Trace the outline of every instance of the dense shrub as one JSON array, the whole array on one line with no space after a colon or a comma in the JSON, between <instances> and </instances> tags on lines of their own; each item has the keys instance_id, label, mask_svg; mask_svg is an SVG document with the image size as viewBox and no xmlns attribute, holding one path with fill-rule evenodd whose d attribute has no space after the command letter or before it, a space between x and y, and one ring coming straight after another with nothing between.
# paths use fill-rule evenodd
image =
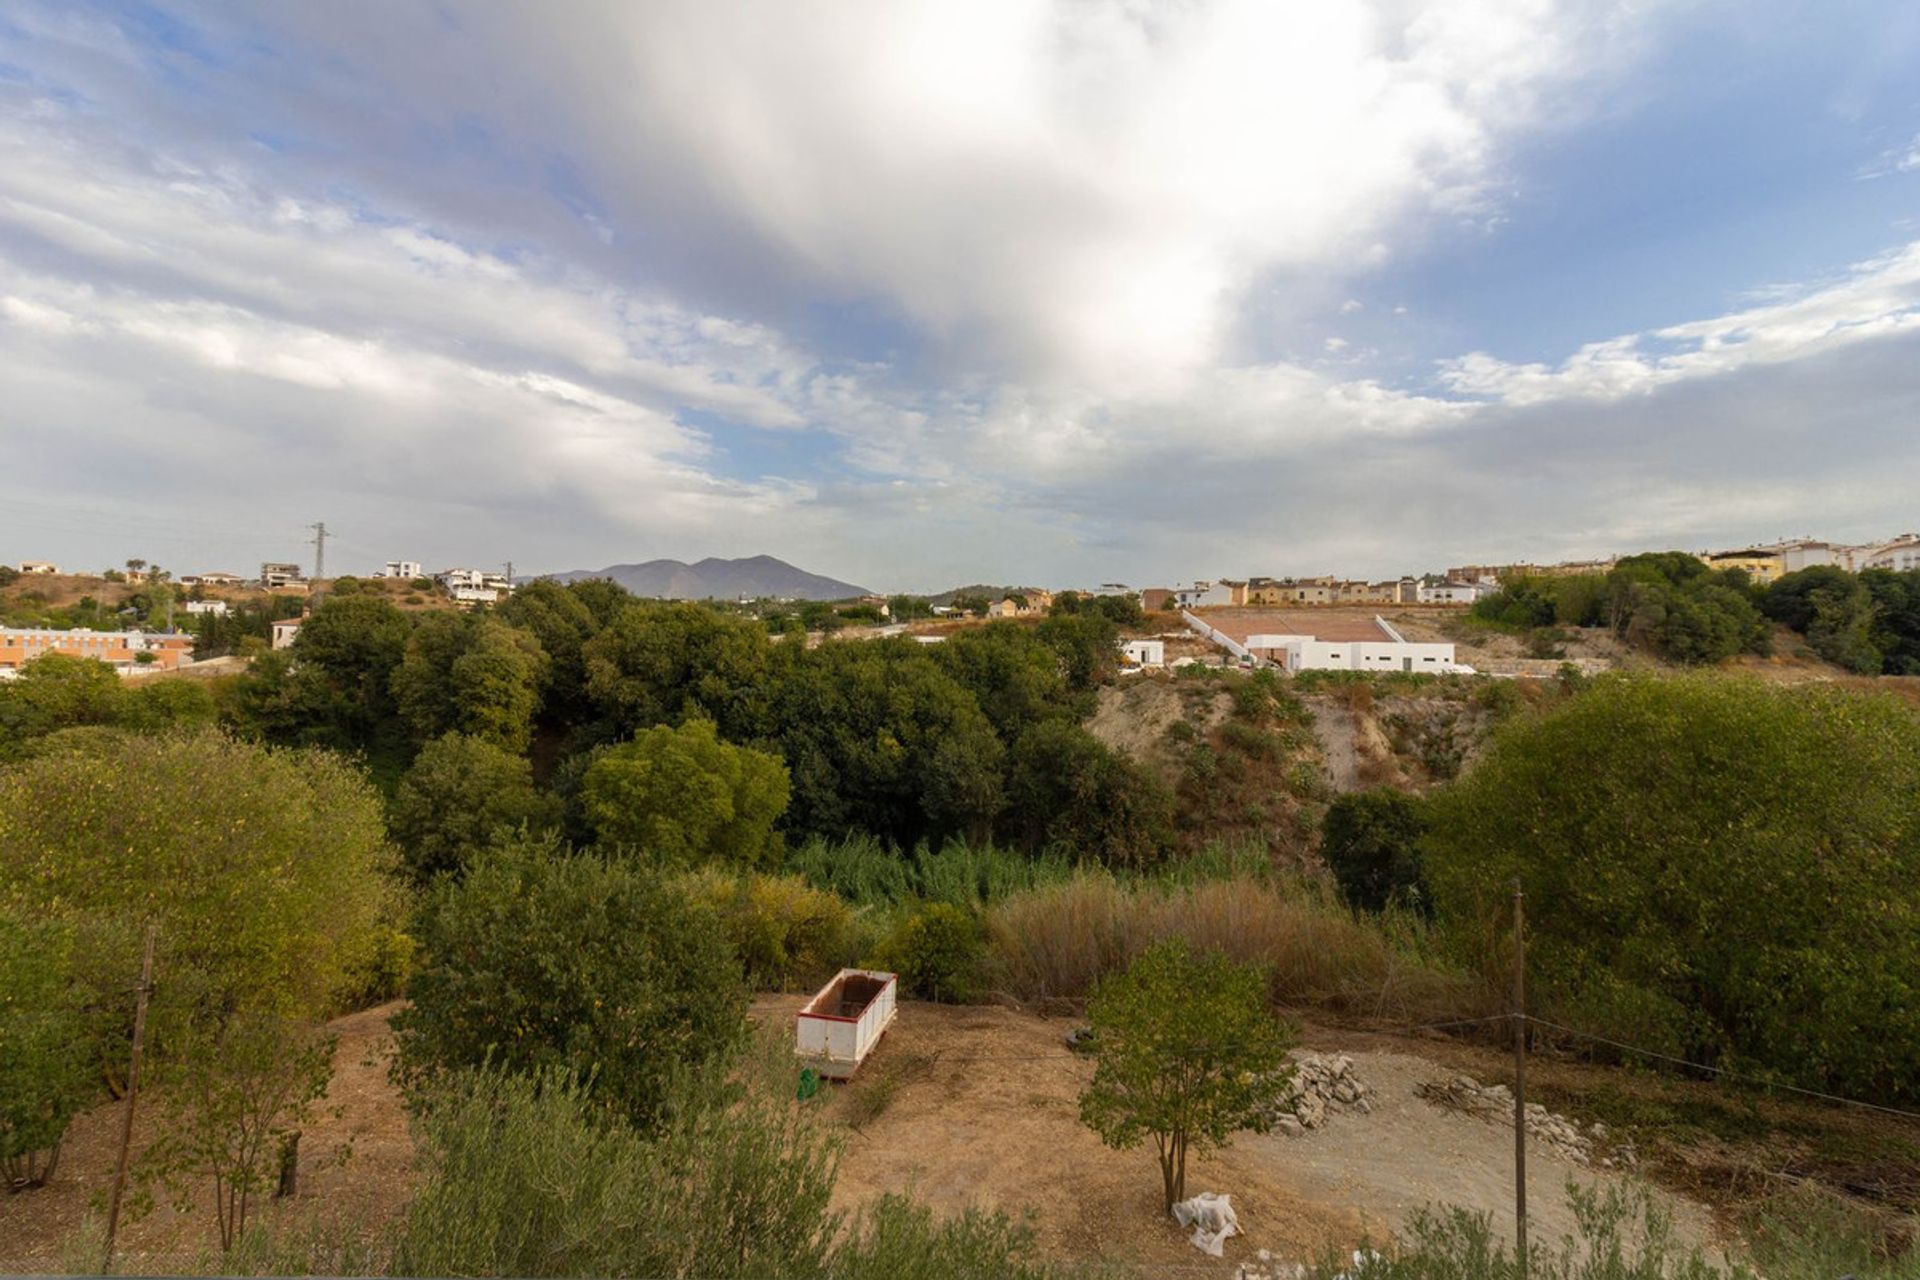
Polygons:
<instances>
[{"instance_id":1,"label":"dense shrub","mask_svg":"<svg viewBox=\"0 0 1920 1280\"><path fill-rule=\"evenodd\" d=\"M402 852L403 865L416 883L423 885L439 874L460 871L479 851L520 828L543 829L558 821L555 799L535 788L529 761L485 739L450 732L426 745L400 780L391 807L390 829Z\"/></svg>"},{"instance_id":2,"label":"dense shrub","mask_svg":"<svg viewBox=\"0 0 1920 1280\"><path fill-rule=\"evenodd\" d=\"M1172 795L1156 777L1072 722L1046 721L1028 730L1014 746L1009 765L1007 828L1028 849L1050 851L1119 867L1144 867L1164 858L1172 843Z\"/></svg>"},{"instance_id":3,"label":"dense shrub","mask_svg":"<svg viewBox=\"0 0 1920 1280\"><path fill-rule=\"evenodd\" d=\"M428 1091L418 1124L426 1177L409 1208L393 1258L394 1275L803 1277L823 1275L839 1218L829 1211L837 1152L804 1112L791 1106L790 1074L782 1073L785 1090L757 1081L729 1106L685 1078L665 1086L659 1127L645 1133L607 1115L583 1077L555 1069L522 1076L496 1065L455 1071Z\"/></svg>"},{"instance_id":4,"label":"dense shrub","mask_svg":"<svg viewBox=\"0 0 1920 1280\"><path fill-rule=\"evenodd\" d=\"M1321 851L1346 901L1358 909L1377 912L1396 902L1423 910L1429 909L1428 894L1422 871L1420 845L1426 827L1419 798L1389 787L1339 795L1332 801L1323 819Z\"/></svg>"},{"instance_id":5,"label":"dense shrub","mask_svg":"<svg viewBox=\"0 0 1920 1280\"><path fill-rule=\"evenodd\" d=\"M1920 719L1893 700L1811 687L1783 688L1746 680L1697 677L1659 680L1606 679L1553 711L1506 725L1471 776L1434 799L1426 868L1442 923L1463 946L1506 929L1511 878L1522 878L1534 939L1529 958L1544 1006L1555 1014L1700 1060L1759 1067L1801 1084L1885 1100L1920 1098L1920 1067L1903 1048L1920 1036Z\"/></svg>"},{"instance_id":6,"label":"dense shrub","mask_svg":"<svg viewBox=\"0 0 1920 1280\"><path fill-rule=\"evenodd\" d=\"M897 973L908 994L917 998L954 1003L966 1002L976 992L984 949L980 926L967 911L946 903L931 903L904 919L898 929L883 943L879 964Z\"/></svg>"},{"instance_id":7,"label":"dense shrub","mask_svg":"<svg viewBox=\"0 0 1920 1280\"><path fill-rule=\"evenodd\" d=\"M580 1072L615 1111L645 1125L657 1119L670 1079L684 1072L700 1073L724 1062L737 1041L746 1000L738 964L713 909L628 862L565 853L550 841L515 839L473 861L462 880L438 880L421 911L422 956L406 990L411 1004L393 1018L403 1078L416 1085L444 1070L492 1062L518 1071L562 1067Z\"/></svg>"},{"instance_id":8,"label":"dense shrub","mask_svg":"<svg viewBox=\"0 0 1920 1280\"><path fill-rule=\"evenodd\" d=\"M797 876L733 875L714 869L689 877L686 889L717 911L750 985L763 990L813 986L855 960L859 949L851 909L836 895L813 887Z\"/></svg>"},{"instance_id":9,"label":"dense shrub","mask_svg":"<svg viewBox=\"0 0 1920 1280\"><path fill-rule=\"evenodd\" d=\"M659 725L640 733L631 742L601 750L583 774L580 803L588 824L602 846L624 845L659 866L684 867L715 860L746 868L777 863L780 841L772 826L788 806L789 790L786 767L776 755L720 741L712 722L694 718L679 726Z\"/></svg>"}]
</instances>

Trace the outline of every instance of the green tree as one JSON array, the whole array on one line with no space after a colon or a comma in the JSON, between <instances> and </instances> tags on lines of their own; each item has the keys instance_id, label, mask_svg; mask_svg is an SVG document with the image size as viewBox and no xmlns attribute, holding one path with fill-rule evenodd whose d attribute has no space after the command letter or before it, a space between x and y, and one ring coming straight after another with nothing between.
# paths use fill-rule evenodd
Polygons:
<instances>
[{"instance_id":1,"label":"green tree","mask_svg":"<svg viewBox=\"0 0 1920 1280\"><path fill-rule=\"evenodd\" d=\"M392 692L400 713L420 741L456 731L485 739L509 751L524 752L530 740L548 661L535 636L484 614L435 613L422 620L407 639L403 658L392 675Z\"/></svg>"},{"instance_id":2,"label":"green tree","mask_svg":"<svg viewBox=\"0 0 1920 1280\"><path fill-rule=\"evenodd\" d=\"M936 661L973 695L1005 744L1011 745L1025 729L1045 719L1063 717L1076 720L1077 701L1068 691L1063 664L1054 649L1042 642L1031 628L1008 622L994 622L960 631L933 650Z\"/></svg>"},{"instance_id":3,"label":"green tree","mask_svg":"<svg viewBox=\"0 0 1920 1280\"><path fill-rule=\"evenodd\" d=\"M1235 964L1214 951L1196 956L1182 938L1152 944L1128 969L1101 981L1087 1007L1096 1061L1094 1077L1080 1098L1080 1118L1110 1147L1127 1150L1149 1137L1155 1142L1167 1209L1184 1198L1187 1153L1224 1145L1234 1131L1262 1127L1261 1108L1284 1084L1293 1032L1275 1019L1267 1003L1267 975L1261 966Z\"/></svg>"},{"instance_id":4,"label":"green tree","mask_svg":"<svg viewBox=\"0 0 1920 1280\"><path fill-rule=\"evenodd\" d=\"M0 683L0 757L17 749L30 739L65 728L86 725L111 725L119 721L127 694L122 680L106 662L51 652L23 665L14 679Z\"/></svg>"},{"instance_id":5,"label":"green tree","mask_svg":"<svg viewBox=\"0 0 1920 1280\"><path fill-rule=\"evenodd\" d=\"M1116 867L1141 868L1162 860L1171 847L1173 835L1173 794L1152 773L1110 748L1072 721L1052 720L1037 724L1021 736L1009 756L1008 804L1003 824L1011 837L1031 851L1061 851Z\"/></svg>"},{"instance_id":6,"label":"green tree","mask_svg":"<svg viewBox=\"0 0 1920 1280\"><path fill-rule=\"evenodd\" d=\"M364 722L359 709L319 668L297 663L291 649L260 653L243 673L224 685L216 694L221 724L239 735L282 746L352 746L356 725Z\"/></svg>"},{"instance_id":7,"label":"green tree","mask_svg":"<svg viewBox=\"0 0 1920 1280\"><path fill-rule=\"evenodd\" d=\"M257 1198L275 1184L282 1155L329 1086L335 1041L304 1021L269 1012L244 1012L198 1030L197 1042L176 1045L162 1073L166 1086L158 1095L164 1133L142 1157L142 1178L161 1180L172 1188L181 1211L192 1206L195 1181L211 1182L221 1251L227 1254L245 1231Z\"/></svg>"},{"instance_id":8,"label":"green tree","mask_svg":"<svg viewBox=\"0 0 1920 1280\"><path fill-rule=\"evenodd\" d=\"M412 624L408 616L383 597L358 595L324 600L301 625L291 649L297 661L317 668L333 686L371 717L391 712L389 687L393 671L401 661Z\"/></svg>"},{"instance_id":9,"label":"green tree","mask_svg":"<svg viewBox=\"0 0 1920 1280\"><path fill-rule=\"evenodd\" d=\"M855 644L829 644L809 651L797 645L781 647L770 680L770 732L788 763L792 789L789 832L835 838L864 830L908 849L921 840L980 831L1001 809L1002 747L976 702L918 643L902 638Z\"/></svg>"},{"instance_id":10,"label":"green tree","mask_svg":"<svg viewBox=\"0 0 1920 1280\"><path fill-rule=\"evenodd\" d=\"M602 625L583 596L584 583L569 587L544 578L523 585L497 607L499 619L534 636L549 659L541 688L544 714L574 720L584 715L588 708L584 648Z\"/></svg>"},{"instance_id":11,"label":"green tree","mask_svg":"<svg viewBox=\"0 0 1920 1280\"><path fill-rule=\"evenodd\" d=\"M729 738L749 737L757 720L756 705L767 676L771 644L763 628L747 620L728 617L698 604L678 603L663 605L630 605L583 647L589 695L622 734L697 717L711 719Z\"/></svg>"},{"instance_id":12,"label":"green tree","mask_svg":"<svg viewBox=\"0 0 1920 1280\"><path fill-rule=\"evenodd\" d=\"M76 960L77 930L65 921L30 918L18 909L0 908L0 1171L10 1189L41 1187L56 1172L63 1137L73 1116L94 1098L98 1090L100 1060L96 1021L88 1007L88 993L79 980Z\"/></svg>"},{"instance_id":13,"label":"green tree","mask_svg":"<svg viewBox=\"0 0 1920 1280\"><path fill-rule=\"evenodd\" d=\"M535 788L529 761L484 739L450 732L426 744L399 783L391 808L390 829L402 852L402 862L415 882L423 885L442 872L458 873L483 849L524 826L539 831L559 821L557 801Z\"/></svg>"},{"instance_id":14,"label":"green tree","mask_svg":"<svg viewBox=\"0 0 1920 1280\"><path fill-rule=\"evenodd\" d=\"M602 846L629 845L659 865L681 867L716 861L747 868L778 863L780 842L772 827L786 809L789 797L787 769L777 755L723 742L710 721L694 719L678 727L659 725L640 734L628 743L601 750L583 775L581 801L587 821Z\"/></svg>"},{"instance_id":15,"label":"green tree","mask_svg":"<svg viewBox=\"0 0 1920 1280\"><path fill-rule=\"evenodd\" d=\"M716 1071L729 1061L742 1033L746 996L737 961L714 912L644 868L622 860L567 854L549 840L513 840L478 857L461 879L441 878L430 890L419 919L424 961L408 982L409 1005L392 1019L403 1077L418 1087L442 1071L491 1063L519 1072L558 1068L578 1071L612 1110L645 1127L655 1124L677 1074Z\"/></svg>"},{"instance_id":16,"label":"green tree","mask_svg":"<svg viewBox=\"0 0 1920 1280\"><path fill-rule=\"evenodd\" d=\"M1086 692L1111 679L1118 665L1118 630L1112 619L1099 612L1049 615L1036 629L1036 635L1058 656L1069 689L1075 692Z\"/></svg>"},{"instance_id":17,"label":"green tree","mask_svg":"<svg viewBox=\"0 0 1920 1280\"><path fill-rule=\"evenodd\" d=\"M1873 644L1882 653L1884 674L1920 675L1920 569L1897 572L1881 569L1869 569L1860 574L1860 580L1872 596L1875 609Z\"/></svg>"},{"instance_id":18,"label":"green tree","mask_svg":"<svg viewBox=\"0 0 1920 1280\"><path fill-rule=\"evenodd\" d=\"M1392 788L1379 788L1336 796L1323 817L1321 851L1347 903L1358 909L1377 912L1396 902L1430 912L1430 901L1423 874L1420 845L1426 826L1420 798Z\"/></svg>"},{"instance_id":19,"label":"green tree","mask_svg":"<svg viewBox=\"0 0 1920 1280\"><path fill-rule=\"evenodd\" d=\"M305 1017L324 1014L373 944L377 921L388 899L388 856L379 797L351 766L331 754L273 751L205 732L103 742L90 751L40 756L0 772L0 905L85 927L103 936L98 950L119 969L99 977L98 1000L118 1006L137 969L138 937L148 922L158 928L158 967L169 977L154 1001L155 1028L161 1037L186 1034L188 1024L253 1006Z\"/></svg>"},{"instance_id":20,"label":"green tree","mask_svg":"<svg viewBox=\"0 0 1920 1280\"><path fill-rule=\"evenodd\" d=\"M1505 928L1510 880L1519 876L1528 894L1529 960L1538 997L1551 1014L1595 1031L1712 1064L1741 1064L1808 1087L1892 1101L1920 1098L1920 1066L1906 1050L1920 1032L1920 719L1892 698L1699 675L1664 679L1603 679L1549 713L1509 721L1465 780L1431 798L1426 868L1441 926L1469 953Z\"/></svg>"}]
</instances>

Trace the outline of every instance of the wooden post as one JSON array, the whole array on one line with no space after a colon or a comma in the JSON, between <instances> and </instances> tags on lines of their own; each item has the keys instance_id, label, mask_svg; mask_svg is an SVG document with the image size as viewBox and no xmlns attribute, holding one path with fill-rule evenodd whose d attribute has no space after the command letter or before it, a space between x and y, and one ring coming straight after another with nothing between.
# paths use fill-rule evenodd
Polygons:
<instances>
[{"instance_id":1,"label":"wooden post","mask_svg":"<svg viewBox=\"0 0 1920 1280\"><path fill-rule=\"evenodd\" d=\"M1514 921L1513 1021L1515 1068L1514 1104L1515 1162L1516 1259L1521 1277L1528 1276L1528 1223L1527 1218L1525 1081L1526 1051L1524 916L1524 895L1520 882L1516 876L1513 897Z\"/></svg>"},{"instance_id":2,"label":"wooden post","mask_svg":"<svg viewBox=\"0 0 1920 1280\"><path fill-rule=\"evenodd\" d=\"M119 1214L128 1169L144 1037L144 1030L152 979L156 931L151 922L146 931L141 978L137 993L134 1028L121 1137L115 1176L111 1189L101 1270L103 1274L110 1274Z\"/></svg>"}]
</instances>

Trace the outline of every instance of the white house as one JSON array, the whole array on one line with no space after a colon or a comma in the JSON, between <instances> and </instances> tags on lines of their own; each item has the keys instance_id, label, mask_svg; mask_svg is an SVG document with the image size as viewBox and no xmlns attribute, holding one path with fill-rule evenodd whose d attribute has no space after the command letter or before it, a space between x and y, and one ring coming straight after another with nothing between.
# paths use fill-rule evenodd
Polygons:
<instances>
[{"instance_id":1,"label":"white house","mask_svg":"<svg viewBox=\"0 0 1920 1280\"><path fill-rule=\"evenodd\" d=\"M412 580L424 576L420 562L397 560L388 562L373 576L377 577Z\"/></svg>"},{"instance_id":2,"label":"white house","mask_svg":"<svg viewBox=\"0 0 1920 1280\"><path fill-rule=\"evenodd\" d=\"M229 608L228 602L221 600L203 600L201 601L188 601L183 604L184 611L191 615L203 615L224 616L228 614Z\"/></svg>"},{"instance_id":3,"label":"white house","mask_svg":"<svg viewBox=\"0 0 1920 1280\"><path fill-rule=\"evenodd\" d=\"M1859 569L1886 569L1898 572L1920 569L1920 534L1907 534L1893 540L1876 546L1859 557L1858 564Z\"/></svg>"},{"instance_id":4,"label":"white house","mask_svg":"<svg viewBox=\"0 0 1920 1280\"><path fill-rule=\"evenodd\" d=\"M19 566L19 573L30 575L58 575L60 571L58 566L50 562L30 561L22 561Z\"/></svg>"},{"instance_id":5,"label":"white house","mask_svg":"<svg viewBox=\"0 0 1920 1280\"><path fill-rule=\"evenodd\" d=\"M1484 596L1491 594L1499 588L1494 584L1477 582L1471 583L1450 581L1430 586L1421 586L1418 591L1418 602L1422 604L1471 605Z\"/></svg>"},{"instance_id":6,"label":"white house","mask_svg":"<svg viewBox=\"0 0 1920 1280\"><path fill-rule=\"evenodd\" d=\"M1137 639L1124 642L1119 649L1124 662L1142 667L1158 668L1164 666L1165 656L1165 645L1163 641L1155 639Z\"/></svg>"},{"instance_id":7,"label":"white house","mask_svg":"<svg viewBox=\"0 0 1920 1280\"><path fill-rule=\"evenodd\" d=\"M1182 609L1202 607L1229 606L1235 603L1234 594L1230 585L1224 582L1198 580L1190 586L1172 588L1173 600L1176 606Z\"/></svg>"},{"instance_id":8,"label":"white house","mask_svg":"<svg viewBox=\"0 0 1920 1280\"><path fill-rule=\"evenodd\" d=\"M271 648L277 650L290 648L296 639L302 619L284 619L271 622Z\"/></svg>"}]
</instances>

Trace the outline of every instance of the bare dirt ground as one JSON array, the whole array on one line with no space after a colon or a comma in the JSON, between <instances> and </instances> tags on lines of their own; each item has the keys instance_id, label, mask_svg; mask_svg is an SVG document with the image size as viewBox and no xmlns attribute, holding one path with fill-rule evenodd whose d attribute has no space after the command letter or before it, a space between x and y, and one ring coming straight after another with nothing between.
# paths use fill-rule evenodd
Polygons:
<instances>
[{"instance_id":1,"label":"bare dirt ground","mask_svg":"<svg viewBox=\"0 0 1920 1280\"><path fill-rule=\"evenodd\" d=\"M1101 686L1094 712L1085 723L1085 728L1103 743L1164 774L1173 767L1165 742L1166 731L1177 722L1191 721L1197 734L1205 735L1225 720L1232 710L1231 694L1194 687L1183 688L1172 675L1139 674L1114 685Z\"/></svg>"},{"instance_id":2,"label":"bare dirt ground","mask_svg":"<svg viewBox=\"0 0 1920 1280\"><path fill-rule=\"evenodd\" d=\"M1160 1210L1157 1168L1149 1147L1119 1153L1105 1148L1077 1119L1077 1099L1093 1064L1067 1051L1061 1037L1076 1023L997 1007L953 1007L906 1002L886 1039L853 1082L830 1089L822 1114L847 1140L835 1205L853 1210L887 1192L911 1193L944 1214L975 1206L1030 1215L1040 1249L1051 1258L1112 1261L1225 1275L1260 1247L1297 1260L1391 1234L1419 1206L1440 1201L1488 1212L1511 1229L1511 1129L1435 1107L1413 1095L1415 1084L1449 1075L1469 1049L1436 1043L1432 1056L1376 1035L1323 1031L1308 1035L1312 1048L1351 1050L1359 1076L1375 1090L1372 1115L1343 1114L1300 1139L1242 1134L1229 1148L1191 1162L1187 1189L1230 1194L1246 1234L1228 1242L1226 1259L1212 1264ZM404 1112L385 1071L387 1005L337 1021L336 1076L324 1111L304 1133L299 1195L266 1214L358 1223L370 1231L404 1210L414 1174ZM0 1272L29 1273L98 1265L73 1243L110 1180L120 1111L106 1105L77 1120L53 1186L0 1199ZM210 1199L201 1187L184 1214L166 1202L121 1229L121 1268L130 1272L160 1273L208 1256L215 1239ZM1572 1225L1564 1184L1602 1182L1620 1175L1587 1172L1537 1145L1530 1148L1529 1199L1537 1233L1553 1237ZM754 1016L776 1027L786 1025L804 997L762 996ZM1689 1239L1710 1237L1706 1211L1668 1196Z\"/></svg>"},{"instance_id":3,"label":"bare dirt ground","mask_svg":"<svg viewBox=\"0 0 1920 1280\"><path fill-rule=\"evenodd\" d=\"M827 1114L838 1122L862 1121L851 1131L836 1200L851 1209L889 1191L910 1192L946 1214L974 1206L1017 1212L1030 1208L1039 1245L1050 1256L1162 1266L1202 1267L1207 1261L1160 1211L1158 1173L1149 1147L1119 1153L1105 1148L1077 1119L1077 1096L1093 1065L1066 1052L1062 1037L1073 1021L1043 1019L1007 1009L903 1004L896 1025L857 1079L836 1089ZM1229 1240L1221 1274L1262 1247L1294 1260L1388 1235L1421 1206L1443 1201L1490 1214L1512 1229L1512 1130L1436 1107L1413 1094L1417 1083L1445 1078L1455 1069L1402 1049L1363 1048L1353 1053L1357 1074L1377 1091L1372 1115L1343 1114L1302 1138L1242 1134L1226 1149L1191 1162L1187 1190L1230 1194L1245 1235ZM1538 1233L1555 1238L1573 1226L1565 1184L1594 1185L1623 1175L1586 1171L1534 1143L1529 1147L1529 1211ZM1710 1237L1706 1210L1659 1193L1676 1208L1683 1236L1702 1242ZM785 1018L798 1008L801 998L765 997L755 1004L760 1017ZM876 1116L864 1115L879 1100L862 1094L875 1090L892 1095ZM1340 1047L1337 1035L1316 1036L1316 1048Z\"/></svg>"},{"instance_id":4,"label":"bare dirt ground","mask_svg":"<svg viewBox=\"0 0 1920 1280\"><path fill-rule=\"evenodd\" d=\"M302 1135L298 1195L265 1208L266 1215L324 1216L373 1224L403 1208L411 1185L412 1149L398 1095L387 1080L387 1019L398 1006L392 1003L336 1020L329 1029L339 1037L330 1091ZM69 1132L55 1180L46 1188L0 1197L0 1273L26 1273L98 1268L98 1255L80 1242L90 1220L102 1219L116 1159L123 1111L114 1103L78 1116ZM153 1212L133 1218L123 1215L117 1249L118 1269L133 1274L159 1274L178 1269L217 1248L217 1231L210 1187L196 1184L186 1211L179 1210L164 1188L155 1188ZM138 1110L133 1150L137 1155L155 1136L152 1107L144 1103Z\"/></svg>"}]
</instances>

